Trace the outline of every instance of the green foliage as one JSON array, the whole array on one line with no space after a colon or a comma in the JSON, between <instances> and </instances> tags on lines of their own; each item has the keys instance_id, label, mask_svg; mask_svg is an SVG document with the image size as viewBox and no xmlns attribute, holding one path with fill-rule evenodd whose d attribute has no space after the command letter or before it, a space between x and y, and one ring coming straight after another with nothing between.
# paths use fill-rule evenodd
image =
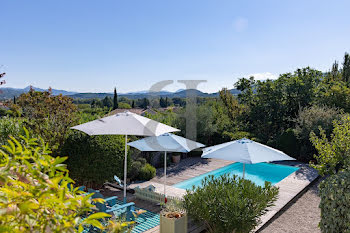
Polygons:
<instances>
[{"instance_id":1,"label":"green foliage","mask_svg":"<svg viewBox=\"0 0 350 233\"><path fill-rule=\"evenodd\" d=\"M299 145L294 145L299 152L297 158L302 161L306 161L307 162L313 159L313 155L317 152L309 139L310 137L310 133L313 132L317 135L320 135L319 126L325 131L326 135L330 135L332 131L333 127L332 121L340 118L342 111L332 108L326 106L322 106L312 105L314 106L304 108L299 111L299 114L295 121L296 124L294 132L299 141Z\"/></svg>"},{"instance_id":2,"label":"green foliage","mask_svg":"<svg viewBox=\"0 0 350 233\"><path fill-rule=\"evenodd\" d=\"M309 106L315 97L315 88L322 79L322 72L308 68L295 70L294 74L289 73L281 75L277 80L257 81L250 79L250 82L246 81L244 86L242 85L243 81L239 81L237 85L241 88L242 93L239 97L239 101L247 106L246 116L244 118L246 127L244 131L247 131L252 133L264 143L265 143L271 140L276 140L278 136L282 134L287 129L293 127L293 120L298 114L300 108Z\"/></svg>"},{"instance_id":3,"label":"green foliage","mask_svg":"<svg viewBox=\"0 0 350 233\"><path fill-rule=\"evenodd\" d=\"M170 109L163 112L158 112L155 114L150 114L146 112L145 115L145 117L149 118L162 123L170 126L175 127L177 126L178 115Z\"/></svg>"},{"instance_id":4,"label":"green foliage","mask_svg":"<svg viewBox=\"0 0 350 233\"><path fill-rule=\"evenodd\" d=\"M91 108L103 108L103 104L101 100L99 99L93 99L91 102Z\"/></svg>"},{"instance_id":5,"label":"green foliage","mask_svg":"<svg viewBox=\"0 0 350 233\"><path fill-rule=\"evenodd\" d=\"M128 171L128 178L130 178L132 180L142 180L142 178L140 176L142 168L146 165L147 161L145 158L141 157L140 157L136 159L131 161L131 165L129 170Z\"/></svg>"},{"instance_id":6,"label":"green foliage","mask_svg":"<svg viewBox=\"0 0 350 233\"><path fill-rule=\"evenodd\" d=\"M70 127L77 123L77 109L76 105L72 103L72 99L68 97L60 95L56 96L53 96L50 90L47 92L37 92L32 89L27 93L21 94L17 100L18 106L20 106L23 111L23 115L25 118L24 124L36 135L38 135L48 142L54 153L57 152L60 145L62 145Z\"/></svg>"},{"instance_id":7,"label":"green foliage","mask_svg":"<svg viewBox=\"0 0 350 233\"><path fill-rule=\"evenodd\" d=\"M91 105L89 104L77 104L77 106L79 110L83 110L91 108Z\"/></svg>"},{"instance_id":8,"label":"green foliage","mask_svg":"<svg viewBox=\"0 0 350 233\"><path fill-rule=\"evenodd\" d=\"M233 126L232 122L230 120L222 102L215 99L210 101L205 102L197 107L197 141L201 142L207 145L212 145L224 142L224 139L229 139L226 136L225 132L232 130Z\"/></svg>"},{"instance_id":9,"label":"green foliage","mask_svg":"<svg viewBox=\"0 0 350 233\"><path fill-rule=\"evenodd\" d=\"M141 161L139 161L135 160L137 161L132 161L131 163L130 170L128 172L128 178L130 178L132 180L138 180L139 178L139 176L140 172L144 165Z\"/></svg>"},{"instance_id":10,"label":"green foliage","mask_svg":"<svg viewBox=\"0 0 350 233\"><path fill-rule=\"evenodd\" d=\"M9 137L11 136L17 138L19 138L19 136L24 134L23 127L23 120L22 120L18 118L14 118L2 117L4 118L0 118L0 146L3 145L7 144L7 142L10 138Z\"/></svg>"},{"instance_id":11,"label":"green foliage","mask_svg":"<svg viewBox=\"0 0 350 233\"><path fill-rule=\"evenodd\" d=\"M278 148L287 154L292 156L296 158L298 158L299 155L299 146L297 138L293 129L289 128L281 135L278 138L276 142ZM300 158L299 156L299 159L303 160L305 158Z\"/></svg>"},{"instance_id":12,"label":"green foliage","mask_svg":"<svg viewBox=\"0 0 350 233\"><path fill-rule=\"evenodd\" d=\"M143 98L140 105L139 106L144 109L146 109L149 105L150 107L150 103L149 99L145 98Z\"/></svg>"},{"instance_id":13,"label":"green foliage","mask_svg":"<svg viewBox=\"0 0 350 233\"><path fill-rule=\"evenodd\" d=\"M108 108L112 108L113 106L113 102L111 97L107 96L102 100L102 102L103 106Z\"/></svg>"},{"instance_id":14,"label":"green foliage","mask_svg":"<svg viewBox=\"0 0 350 233\"><path fill-rule=\"evenodd\" d=\"M139 173L139 179L142 180L149 180L156 176L156 170L153 166L148 163L146 163L141 169Z\"/></svg>"},{"instance_id":15,"label":"green foliage","mask_svg":"<svg viewBox=\"0 0 350 233\"><path fill-rule=\"evenodd\" d=\"M116 175L121 178L123 177L124 165L124 152L125 148L124 141L125 141L124 136L114 135L110 135L90 136L78 131L73 131L68 137L63 146L61 154L64 154L68 156L67 162L71 177L80 184L94 187L102 184L107 181L113 180L113 175ZM130 167L130 156L128 156L129 159L128 164Z\"/></svg>"},{"instance_id":16,"label":"green foliage","mask_svg":"<svg viewBox=\"0 0 350 233\"><path fill-rule=\"evenodd\" d=\"M68 175L68 171L62 163L66 160L66 157L51 157L48 145L41 141L34 138L30 138L27 130L26 137L21 137L22 143L12 137L0 152L0 159L1 163L0 168L0 231L5 232L77 232L78 227L82 231L84 225L93 225L102 229L104 228L98 220L110 216L104 213L97 213L85 218L81 217L91 211L94 206L91 202L90 195L83 195L77 188L73 189L69 188L68 184L73 182Z\"/></svg>"},{"instance_id":17,"label":"green foliage","mask_svg":"<svg viewBox=\"0 0 350 233\"><path fill-rule=\"evenodd\" d=\"M2 108L0 108L0 117L7 116L8 115L8 111L6 109Z\"/></svg>"},{"instance_id":18,"label":"green foliage","mask_svg":"<svg viewBox=\"0 0 350 233\"><path fill-rule=\"evenodd\" d=\"M118 104L118 97L116 88L114 88L113 104L113 110L118 108L119 107Z\"/></svg>"},{"instance_id":19,"label":"green foliage","mask_svg":"<svg viewBox=\"0 0 350 233\"><path fill-rule=\"evenodd\" d=\"M321 231L325 233L336 233L340 232L345 233L350 233L350 171L346 170L330 176L325 179L319 186L321 201L319 206L321 210L321 220L319 224Z\"/></svg>"},{"instance_id":20,"label":"green foliage","mask_svg":"<svg viewBox=\"0 0 350 233\"><path fill-rule=\"evenodd\" d=\"M129 109L132 107L127 103L123 102L119 102L118 104L118 108L123 109Z\"/></svg>"},{"instance_id":21,"label":"green foliage","mask_svg":"<svg viewBox=\"0 0 350 233\"><path fill-rule=\"evenodd\" d=\"M347 112L350 112L350 88L348 87L346 82L338 80L333 80L329 81L326 81L321 84L316 90L317 94L317 102L323 105L343 109Z\"/></svg>"},{"instance_id":22,"label":"green foliage","mask_svg":"<svg viewBox=\"0 0 350 233\"><path fill-rule=\"evenodd\" d=\"M342 75L344 82L346 82L349 87L350 77L350 55L347 53L345 53L344 57L343 68Z\"/></svg>"},{"instance_id":23,"label":"green foliage","mask_svg":"<svg viewBox=\"0 0 350 233\"><path fill-rule=\"evenodd\" d=\"M266 212L268 207L272 206L278 195L278 188L270 185L267 181L264 187L257 186L249 180L243 179L236 176L230 177L227 174L216 179L212 176L206 177L202 182L202 186L187 191L184 197L184 206L187 212L195 221L204 222L210 232L225 233L230 232L243 233L247 233L254 229L260 222L259 218Z\"/></svg>"},{"instance_id":24,"label":"green foliage","mask_svg":"<svg viewBox=\"0 0 350 233\"><path fill-rule=\"evenodd\" d=\"M313 167L318 170L320 175L334 174L341 170L345 169L350 168L350 115L346 114L339 120L335 120L333 124L334 128L329 140L324 130L320 127L320 138L313 132L311 134L311 141L315 147L318 153L315 157L317 164L312 164Z\"/></svg>"}]
</instances>

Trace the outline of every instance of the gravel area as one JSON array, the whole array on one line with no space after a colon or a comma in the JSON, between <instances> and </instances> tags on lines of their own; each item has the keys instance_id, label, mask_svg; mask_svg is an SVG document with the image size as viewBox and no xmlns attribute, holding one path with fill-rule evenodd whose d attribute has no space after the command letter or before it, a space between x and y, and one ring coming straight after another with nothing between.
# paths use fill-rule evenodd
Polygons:
<instances>
[{"instance_id":1,"label":"gravel area","mask_svg":"<svg viewBox=\"0 0 350 233\"><path fill-rule=\"evenodd\" d=\"M289 206L286 210L274 217L274 220L260 231L258 232L265 233L302 233L306 232L309 233L320 232L318 225L320 218L320 210L319 208L320 198L318 195L318 186L320 181L317 181L316 183L309 187L307 191L298 199L289 205Z\"/></svg>"}]
</instances>

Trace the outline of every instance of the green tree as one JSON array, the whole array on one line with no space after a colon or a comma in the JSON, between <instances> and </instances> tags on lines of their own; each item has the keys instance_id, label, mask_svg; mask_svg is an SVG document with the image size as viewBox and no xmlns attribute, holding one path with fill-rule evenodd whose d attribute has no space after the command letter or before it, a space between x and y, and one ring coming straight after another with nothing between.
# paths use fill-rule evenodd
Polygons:
<instances>
[{"instance_id":1,"label":"green tree","mask_svg":"<svg viewBox=\"0 0 350 233\"><path fill-rule=\"evenodd\" d=\"M144 98L143 97L141 106L144 110L145 109L150 105L150 101L146 98Z\"/></svg>"},{"instance_id":2,"label":"green tree","mask_svg":"<svg viewBox=\"0 0 350 233\"><path fill-rule=\"evenodd\" d=\"M165 107L168 107L169 105L169 100L167 96L165 99Z\"/></svg>"},{"instance_id":3,"label":"green tree","mask_svg":"<svg viewBox=\"0 0 350 233\"><path fill-rule=\"evenodd\" d=\"M166 106L165 101L163 97L160 97L159 104L161 108L165 108Z\"/></svg>"},{"instance_id":4,"label":"green tree","mask_svg":"<svg viewBox=\"0 0 350 233\"><path fill-rule=\"evenodd\" d=\"M311 165L316 169L317 169L320 175L336 174L338 171L350 168L350 115L346 114L339 120L335 120L333 124L334 128L332 133L329 139L324 129L320 128L320 136L318 136L312 131L310 140L317 150L317 154L315 156L317 163Z\"/></svg>"},{"instance_id":5,"label":"green tree","mask_svg":"<svg viewBox=\"0 0 350 233\"><path fill-rule=\"evenodd\" d=\"M219 92L221 101L222 101L224 105L227 109L229 117L230 117L233 122L236 121L238 115L239 116L242 112L243 108L238 102L237 98L232 95L228 89L224 88Z\"/></svg>"},{"instance_id":6,"label":"green tree","mask_svg":"<svg viewBox=\"0 0 350 233\"><path fill-rule=\"evenodd\" d=\"M295 127L294 132L298 140L298 147L290 148L298 153L297 160L309 162L313 157L316 151L310 140L310 133L314 131L314 134L319 136L320 134L319 128L321 127L325 132L328 137L331 133L333 128L333 121L339 119L341 116L341 111L337 109L324 106L320 106L315 105L301 109L298 116L295 120Z\"/></svg>"},{"instance_id":7,"label":"green tree","mask_svg":"<svg viewBox=\"0 0 350 233\"><path fill-rule=\"evenodd\" d=\"M22 113L25 118L24 122L27 128L31 129L34 134L42 137L47 142L48 142L54 153L58 152L59 146L62 145L68 132L70 127L75 125L78 121L77 114L77 108L75 104L73 104L72 99L66 96L59 95L57 96L53 96L51 90L43 92L34 91L32 88L28 93L24 93L19 96L17 100L18 105L22 109Z\"/></svg>"},{"instance_id":8,"label":"green tree","mask_svg":"<svg viewBox=\"0 0 350 233\"><path fill-rule=\"evenodd\" d=\"M132 106L130 107L135 108L135 101L133 99L132 104Z\"/></svg>"},{"instance_id":9,"label":"green tree","mask_svg":"<svg viewBox=\"0 0 350 233\"><path fill-rule=\"evenodd\" d=\"M102 101L103 106L109 108L113 107L113 102L111 98L112 97L106 96Z\"/></svg>"},{"instance_id":10,"label":"green tree","mask_svg":"<svg viewBox=\"0 0 350 233\"><path fill-rule=\"evenodd\" d=\"M113 110L118 108L118 97L116 88L114 88L114 92L113 103Z\"/></svg>"},{"instance_id":11,"label":"green tree","mask_svg":"<svg viewBox=\"0 0 350 233\"><path fill-rule=\"evenodd\" d=\"M315 99L315 89L321 81L323 77L322 72L308 68L298 69L292 74L290 73L283 74L276 80L256 81L252 78L239 80L235 85L242 93L237 96L240 103L245 105L246 109L243 114L241 119L245 130L251 133L263 143L269 143L275 141L285 130L294 126L293 120L298 114L300 108L310 106Z\"/></svg>"},{"instance_id":12,"label":"green tree","mask_svg":"<svg viewBox=\"0 0 350 233\"><path fill-rule=\"evenodd\" d=\"M338 80L331 80L329 81L325 81L320 84L317 88L315 92L316 94L317 92L317 99L314 101L319 104L324 105L331 107L338 108L342 109L347 112L350 112L350 89L344 81Z\"/></svg>"},{"instance_id":13,"label":"green tree","mask_svg":"<svg viewBox=\"0 0 350 233\"><path fill-rule=\"evenodd\" d=\"M224 175L215 179L214 176L206 177L202 182L202 186L186 191L184 198L184 206L187 212L192 219L199 222L204 222L209 232L222 233L232 232L241 233L247 233L252 231L260 222L260 217L267 212L267 209L272 206L278 195L278 188L272 185L267 181L263 187L255 185L252 181L234 176Z\"/></svg>"},{"instance_id":14,"label":"green tree","mask_svg":"<svg viewBox=\"0 0 350 233\"><path fill-rule=\"evenodd\" d=\"M343 68L342 74L344 82L346 82L348 86L350 83L350 57L349 53L345 53L344 57Z\"/></svg>"}]
</instances>

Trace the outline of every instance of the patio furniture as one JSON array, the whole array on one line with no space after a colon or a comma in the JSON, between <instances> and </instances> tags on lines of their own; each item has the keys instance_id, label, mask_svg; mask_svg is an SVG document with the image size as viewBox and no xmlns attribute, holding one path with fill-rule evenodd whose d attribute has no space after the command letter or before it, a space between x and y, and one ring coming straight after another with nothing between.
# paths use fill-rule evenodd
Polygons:
<instances>
[{"instance_id":1,"label":"patio furniture","mask_svg":"<svg viewBox=\"0 0 350 233\"><path fill-rule=\"evenodd\" d=\"M106 182L102 185L105 186L109 186L116 189L120 190L124 190L124 185L123 181L120 180L118 176L114 175L114 178L117 184L112 183L108 182ZM134 189L127 187L126 186L126 191L129 193L133 194L135 193Z\"/></svg>"},{"instance_id":2,"label":"patio furniture","mask_svg":"<svg viewBox=\"0 0 350 233\"><path fill-rule=\"evenodd\" d=\"M127 173L127 135L144 136L157 136L169 132L181 131L180 130L142 116L126 111L126 112L117 114L92 121L79 125L70 128L74 129L79 130L88 134L89 135L125 135L125 148L124 171L124 184L126 183ZM126 186L124 185L123 196L124 194L124 203L126 203Z\"/></svg>"},{"instance_id":3,"label":"patio furniture","mask_svg":"<svg viewBox=\"0 0 350 233\"><path fill-rule=\"evenodd\" d=\"M135 210L134 207L135 203L131 202L124 204L118 204L117 200L119 199L115 196L105 198L98 190L91 189L87 189L89 193L94 193L91 198L103 198L105 201L105 203L95 203L95 205L100 212L104 212L107 213L112 214L117 217L119 217L123 216L128 221L134 221L135 217L134 214Z\"/></svg>"}]
</instances>

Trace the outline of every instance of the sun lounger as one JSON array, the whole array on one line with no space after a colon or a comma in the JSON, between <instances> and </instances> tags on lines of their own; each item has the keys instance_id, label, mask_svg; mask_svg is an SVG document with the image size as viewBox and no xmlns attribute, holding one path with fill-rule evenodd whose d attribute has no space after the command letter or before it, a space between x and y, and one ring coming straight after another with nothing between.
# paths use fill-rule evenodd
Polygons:
<instances>
[{"instance_id":1,"label":"sun lounger","mask_svg":"<svg viewBox=\"0 0 350 233\"><path fill-rule=\"evenodd\" d=\"M106 185L119 190L123 190L123 186L117 185L119 184L114 184L108 182L104 183L104 186L106 186ZM127 186L126 191L129 193L134 194L135 192L135 190L131 188L128 188Z\"/></svg>"}]
</instances>

